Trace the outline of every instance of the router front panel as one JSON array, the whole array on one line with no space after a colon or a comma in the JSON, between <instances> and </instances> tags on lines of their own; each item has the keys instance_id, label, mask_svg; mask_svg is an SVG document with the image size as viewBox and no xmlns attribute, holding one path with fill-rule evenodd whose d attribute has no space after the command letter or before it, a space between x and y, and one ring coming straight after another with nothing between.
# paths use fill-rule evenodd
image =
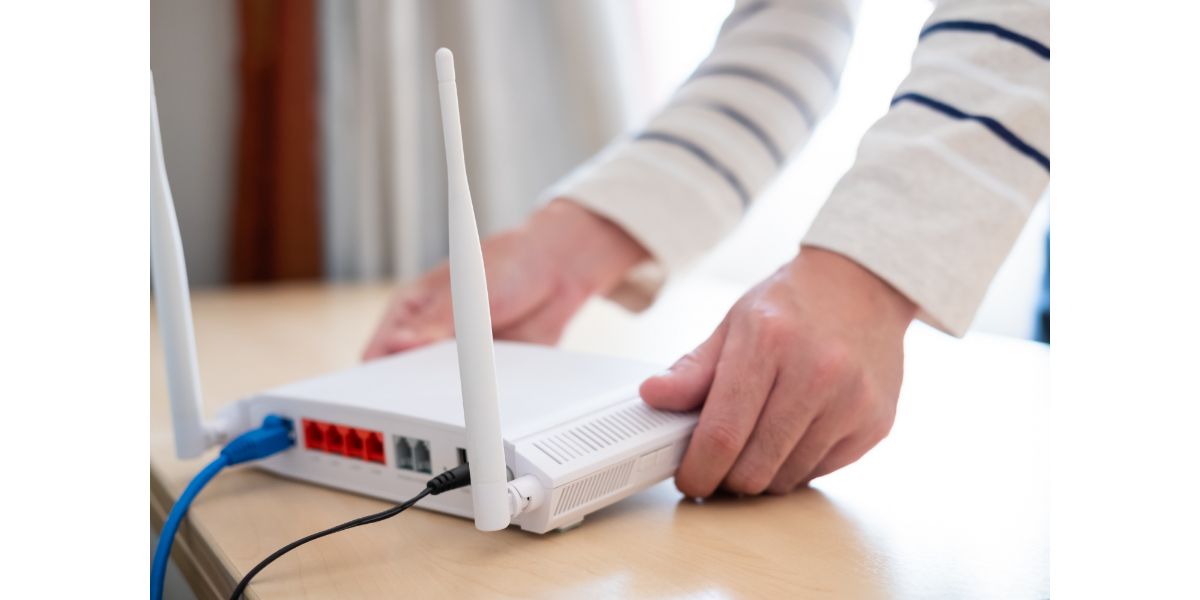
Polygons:
<instances>
[{"instance_id":1,"label":"router front panel","mask_svg":"<svg viewBox=\"0 0 1200 600\"><path fill-rule=\"evenodd\" d=\"M531 512L522 515L521 528L540 533L577 524L588 514L671 477L681 460L696 421L695 413L670 413L649 408L638 396L616 402L606 408L514 441L517 474L536 473L543 482L551 482L545 493L546 501Z\"/></svg>"}]
</instances>

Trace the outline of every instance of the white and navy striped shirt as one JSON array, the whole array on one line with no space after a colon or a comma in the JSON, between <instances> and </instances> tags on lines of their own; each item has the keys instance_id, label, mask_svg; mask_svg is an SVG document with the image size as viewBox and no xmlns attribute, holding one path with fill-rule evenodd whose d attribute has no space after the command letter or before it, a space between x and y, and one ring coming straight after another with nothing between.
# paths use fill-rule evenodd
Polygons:
<instances>
[{"instance_id":1,"label":"white and navy striped shirt","mask_svg":"<svg viewBox=\"0 0 1200 600\"><path fill-rule=\"evenodd\" d=\"M921 307L921 319L959 336L966 331L988 287L1049 180L1049 6L1044 0L941 0L922 30L910 73L897 90L890 111L864 135L855 164L839 182L804 238L804 243L844 254L890 283ZM637 135L617 142L551 189L549 196L570 198L617 222L650 251L660 276L630 279L622 295L628 300L630 287L651 298L662 284L662 274L691 262L735 227L750 202L801 147L832 104L853 33L858 0L738 0L711 53L665 107Z\"/></svg>"}]
</instances>

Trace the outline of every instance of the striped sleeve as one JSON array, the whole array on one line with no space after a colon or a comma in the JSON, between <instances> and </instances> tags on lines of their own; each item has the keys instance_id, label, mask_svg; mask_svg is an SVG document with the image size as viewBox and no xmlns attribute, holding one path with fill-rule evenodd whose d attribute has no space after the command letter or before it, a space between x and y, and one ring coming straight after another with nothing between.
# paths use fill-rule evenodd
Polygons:
<instances>
[{"instance_id":1,"label":"striped sleeve","mask_svg":"<svg viewBox=\"0 0 1200 600\"><path fill-rule=\"evenodd\" d=\"M839 182L804 238L804 243L844 254L883 278L919 306L921 319L955 335L966 332L992 280L1049 181L1049 7L1043 2L1000 0L950 0L939 3L923 29L912 62L912 69L895 94L890 111L871 128L861 141L855 164Z\"/></svg>"},{"instance_id":2,"label":"striped sleeve","mask_svg":"<svg viewBox=\"0 0 1200 600\"><path fill-rule=\"evenodd\" d=\"M849 47L859 0L739 0L723 25L712 51L664 107L638 133L619 139L546 192L546 198L566 197L616 222L648 250L653 261L636 269L613 297L631 309L647 306L661 285L666 273L689 263L710 248L735 227L750 202L805 143L816 124L831 106Z\"/></svg>"}]
</instances>

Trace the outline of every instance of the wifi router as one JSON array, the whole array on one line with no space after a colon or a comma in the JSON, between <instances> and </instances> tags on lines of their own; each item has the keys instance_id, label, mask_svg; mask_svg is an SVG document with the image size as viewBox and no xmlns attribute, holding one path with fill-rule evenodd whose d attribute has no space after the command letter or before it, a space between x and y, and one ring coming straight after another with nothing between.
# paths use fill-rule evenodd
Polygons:
<instances>
[{"instance_id":1,"label":"wifi router","mask_svg":"<svg viewBox=\"0 0 1200 600\"><path fill-rule=\"evenodd\" d=\"M256 464L263 469L300 480L399 502L417 495L433 475L468 462L471 486L424 499L417 507L474 519L477 529L490 532L514 525L537 534L575 526L587 515L673 475L696 423L696 414L659 411L646 406L636 392L640 382L657 370L655 366L625 359L569 352L552 347L493 341L483 263L466 174L452 54L443 47L436 56L448 173L451 283L456 339L258 393L229 406L214 422L204 422L187 283L179 232L165 169L156 108L152 94L151 238L153 279L160 330L164 340L176 449L180 458L191 458L257 425L269 414L290 418L296 426L296 446Z\"/></svg>"},{"instance_id":2,"label":"wifi router","mask_svg":"<svg viewBox=\"0 0 1200 600\"><path fill-rule=\"evenodd\" d=\"M539 533L577 524L585 515L671 476L678 463L695 420L693 416L652 410L637 396L637 385L656 369L635 361L573 353L536 345L500 342L495 347L504 461L514 480L531 477L521 514L512 520L523 529ZM270 413L291 418L299 430L296 448L257 464L282 475L400 502L419 493L431 476L476 457L470 452L458 381L458 365L455 343L445 342L370 362L360 366L262 392L239 403L233 419L240 428L251 429ZM464 517L473 517L472 486L425 499L418 506ZM502 505L507 516L512 503L506 492Z\"/></svg>"}]
</instances>

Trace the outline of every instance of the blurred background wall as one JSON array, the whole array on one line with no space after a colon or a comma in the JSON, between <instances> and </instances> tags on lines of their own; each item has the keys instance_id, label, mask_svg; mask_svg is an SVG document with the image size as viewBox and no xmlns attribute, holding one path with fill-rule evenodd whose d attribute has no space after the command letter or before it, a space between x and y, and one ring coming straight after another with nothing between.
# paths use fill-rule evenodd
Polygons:
<instances>
[{"instance_id":1,"label":"blurred background wall","mask_svg":"<svg viewBox=\"0 0 1200 600\"><path fill-rule=\"evenodd\" d=\"M238 51L234 0L152 0L151 5L151 63L159 106L165 156L183 238L190 279L197 286L220 284L227 280L230 208L232 204L236 121L236 64Z\"/></svg>"},{"instance_id":2,"label":"blurred background wall","mask_svg":"<svg viewBox=\"0 0 1200 600\"><path fill-rule=\"evenodd\" d=\"M518 223L534 208L543 189L622 131L638 126L705 57L733 0L543 1L539 0L345 1L327 0L151 0L151 54L163 125L164 149L184 239L189 272L196 287L289 279L356 281L412 278L445 256L444 171L431 55L442 44L455 50L472 189L485 234ZM821 202L852 161L858 138L887 108L931 5L926 0L864 0L854 46L843 79L838 103L804 151L751 210L742 226L692 273L749 287L790 257ZM997 279L975 323L975 329L1023 337L1031 335L1042 274L1048 211L1042 203Z\"/></svg>"},{"instance_id":3,"label":"blurred background wall","mask_svg":"<svg viewBox=\"0 0 1200 600\"><path fill-rule=\"evenodd\" d=\"M429 200L446 196L433 53L441 45L454 49L469 173L481 229L487 234L522 222L543 189L630 124L630 91L639 68L626 41L635 22L629 4L586 0L560 2L467 0L440 2L398 2L393 1L320 2L322 142L326 248L325 274L335 280L416 276L443 257L446 244L443 203Z\"/></svg>"}]
</instances>

